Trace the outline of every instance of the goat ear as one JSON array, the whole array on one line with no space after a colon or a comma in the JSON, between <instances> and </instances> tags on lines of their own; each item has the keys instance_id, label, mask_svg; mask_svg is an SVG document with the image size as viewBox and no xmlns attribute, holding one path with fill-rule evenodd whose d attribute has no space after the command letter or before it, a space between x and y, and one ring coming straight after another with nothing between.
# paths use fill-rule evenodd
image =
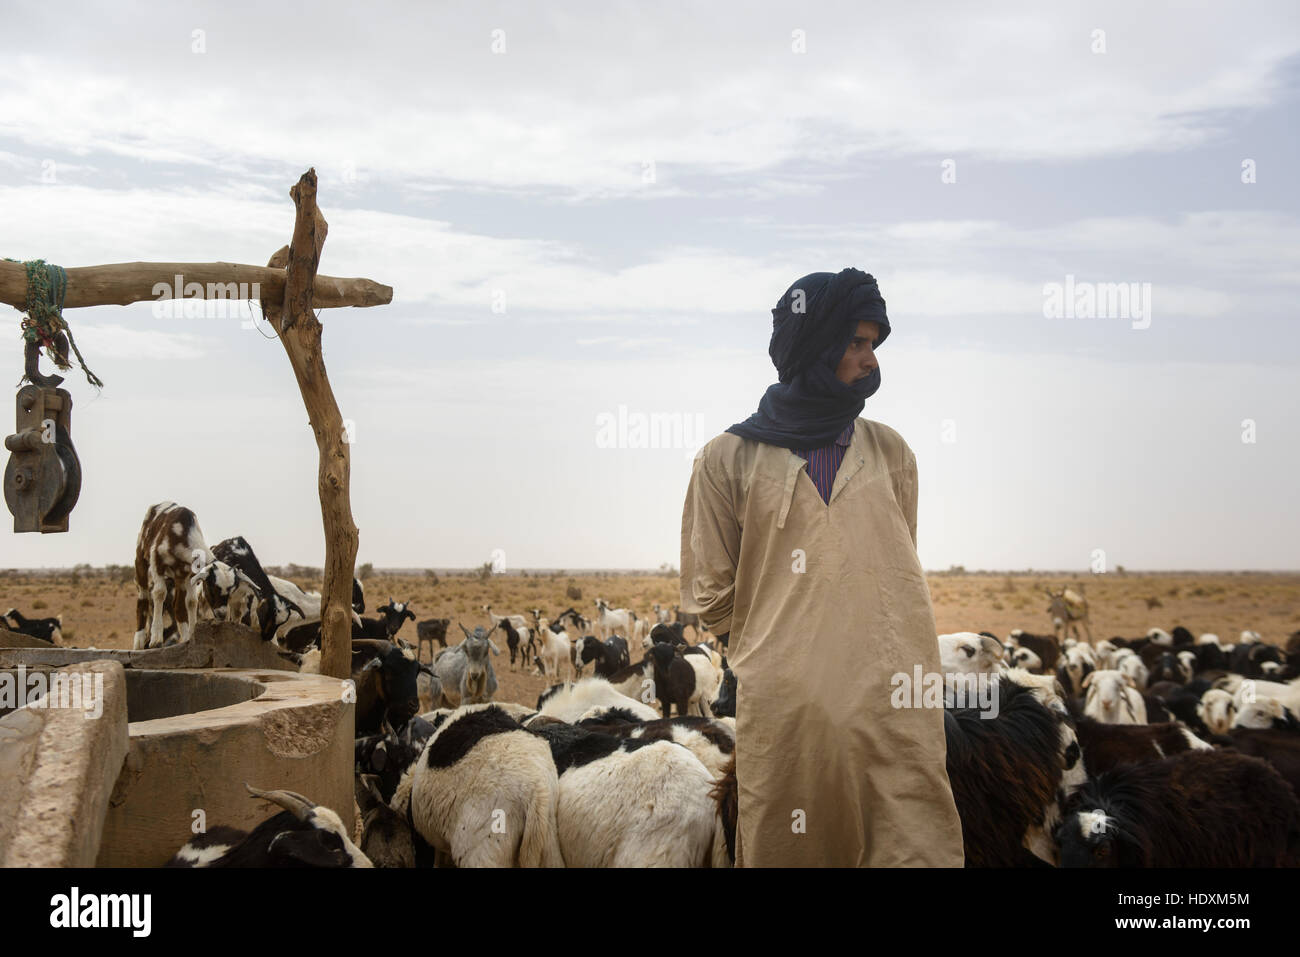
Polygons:
<instances>
[{"instance_id":1,"label":"goat ear","mask_svg":"<svg viewBox=\"0 0 1300 957\"><path fill-rule=\"evenodd\" d=\"M1130 674L1124 673L1123 676L1128 685L1135 689L1135 690L1139 690L1135 680Z\"/></svg>"},{"instance_id":2,"label":"goat ear","mask_svg":"<svg viewBox=\"0 0 1300 957\"><path fill-rule=\"evenodd\" d=\"M1096 672L1089 672L1083 679L1081 683L1081 687L1084 688L1088 687L1090 683Z\"/></svg>"}]
</instances>

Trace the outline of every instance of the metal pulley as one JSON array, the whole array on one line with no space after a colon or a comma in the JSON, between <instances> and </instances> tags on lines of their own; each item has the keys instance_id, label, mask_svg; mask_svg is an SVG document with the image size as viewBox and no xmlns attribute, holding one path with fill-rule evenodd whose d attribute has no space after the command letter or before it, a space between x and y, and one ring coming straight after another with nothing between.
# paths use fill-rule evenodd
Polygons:
<instances>
[{"instance_id":1,"label":"metal pulley","mask_svg":"<svg viewBox=\"0 0 1300 957\"><path fill-rule=\"evenodd\" d=\"M68 516L78 500L81 486L81 466L70 436L72 398L68 391L57 387L63 380L61 376L41 376L36 364L38 354L35 343L28 343L26 373L31 382L19 390L17 397L16 433L5 437L4 446L11 452L4 476L4 495L6 504L14 517L14 532L67 532Z\"/></svg>"}]
</instances>

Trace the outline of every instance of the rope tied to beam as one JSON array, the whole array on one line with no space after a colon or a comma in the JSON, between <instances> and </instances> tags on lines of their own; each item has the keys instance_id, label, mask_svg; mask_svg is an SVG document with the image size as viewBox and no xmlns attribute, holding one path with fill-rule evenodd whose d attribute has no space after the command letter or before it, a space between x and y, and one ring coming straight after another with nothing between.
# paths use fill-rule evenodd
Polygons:
<instances>
[{"instance_id":1,"label":"rope tied to beam","mask_svg":"<svg viewBox=\"0 0 1300 957\"><path fill-rule=\"evenodd\" d=\"M62 315L67 286L67 271L58 265L48 264L42 259L24 261L27 283L24 317L21 322L21 335L24 340L42 347L58 368L65 371L72 368L61 336L65 336L91 386L102 388L104 384L86 365L67 322ZM7 262L20 261L6 257Z\"/></svg>"}]
</instances>

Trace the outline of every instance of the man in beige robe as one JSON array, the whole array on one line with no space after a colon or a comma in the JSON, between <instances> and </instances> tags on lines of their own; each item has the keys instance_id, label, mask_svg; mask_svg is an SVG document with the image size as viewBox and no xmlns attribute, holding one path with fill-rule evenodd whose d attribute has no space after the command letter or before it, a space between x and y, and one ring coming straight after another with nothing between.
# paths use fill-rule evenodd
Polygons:
<instances>
[{"instance_id":1,"label":"man in beige robe","mask_svg":"<svg viewBox=\"0 0 1300 957\"><path fill-rule=\"evenodd\" d=\"M815 273L795 283L775 308L771 353L782 381L769 389L756 415L709 442L695 457L682 522L681 605L728 642L727 655L737 679L737 776L739 803L736 850L738 866L962 866L961 827L948 779L942 709L934 707L895 708L896 675L937 674L940 668L934 613L916 550L917 476L915 456L897 431L856 415L880 381L874 350L890 329L874 278L848 268L839 274ZM832 451L839 462L831 479L823 456ZM808 472L815 464L822 489Z\"/></svg>"}]
</instances>

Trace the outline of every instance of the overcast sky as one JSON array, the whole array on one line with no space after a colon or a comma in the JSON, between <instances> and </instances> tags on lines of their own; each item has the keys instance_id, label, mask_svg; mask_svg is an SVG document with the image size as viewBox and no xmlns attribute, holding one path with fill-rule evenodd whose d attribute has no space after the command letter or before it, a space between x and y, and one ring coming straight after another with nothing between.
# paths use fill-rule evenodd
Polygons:
<instances>
[{"instance_id":1,"label":"overcast sky","mask_svg":"<svg viewBox=\"0 0 1300 957\"><path fill-rule=\"evenodd\" d=\"M925 567L1088 569L1096 556L1132 569L1293 569L1300 565L1300 330L1296 327L1300 274L1300 16L1294 3L1002 5L994 15L965 4L755 3L319 4L309 7L224 3L23 8L23 28L0 33L0 255L75 266L138 260L262 263L292 235L291 184L313 166L329 230L320 272L372 278L394 287L391 306L323 312L325 358L342 413L353 423L352 502L363 561L382 567L475 566L496 556L509 568L653 567L679 559L680 513L694 448L751 412L774 374L766 353L773 304L798 276L853 265L877 276L894 331L879 354L883 383L862 414L898 429L916 452L921 476L920 553ZM84 488L68 534L0 536L0 567L129 563L145 508L168 498L194 508L210 543L243 533L266 563L323 564L314 440L283 347L241 318L161 318L146 304L69 310L68 319L103 393L69 373ZM1135 283L1139 294L1124 315L1049 316L1047 286ZM675 416L674 448L639 448L616 424ZM8 378L20 377L19 313L9 310Z\"/></svg>"}]
</instances>

